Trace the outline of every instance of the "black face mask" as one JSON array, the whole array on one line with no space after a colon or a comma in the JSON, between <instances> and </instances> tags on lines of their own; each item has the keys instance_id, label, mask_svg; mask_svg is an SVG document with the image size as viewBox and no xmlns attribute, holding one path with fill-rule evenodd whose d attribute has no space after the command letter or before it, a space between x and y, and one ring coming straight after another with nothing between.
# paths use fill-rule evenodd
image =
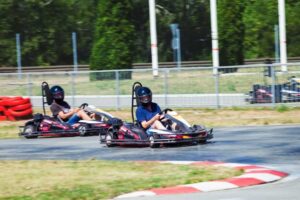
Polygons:
<instances>
[{"instance_id":1,"label":"black face mask","mask_svg":"<svg viewBox=\"0 0 300 200\"><path fill-rule=\"evenodd\" d=\"M142 106L146 107L152 103L150 102L146 103L141 103Z\"/></svg>"},{"instance_id":2,"label":"black face mask","mask_svg":"<svg viewBox=\"0 0 300 200\"><path fill-rule=\"evenodd\" d=\"M55 99L55 102L59 104L61 104L63 101L63 99Z\"/></svg>"}]
</instances>

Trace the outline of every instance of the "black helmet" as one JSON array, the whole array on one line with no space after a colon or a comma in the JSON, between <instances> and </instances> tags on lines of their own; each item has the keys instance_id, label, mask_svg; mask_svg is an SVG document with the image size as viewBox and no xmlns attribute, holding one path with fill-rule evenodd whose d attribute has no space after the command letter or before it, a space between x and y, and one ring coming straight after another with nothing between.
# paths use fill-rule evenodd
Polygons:
<instances>
[{"instance_id":1,"label":"black helmet","mask_svg":"<svg viewBox=\"0 0 300 200\"><path fill-rule=\"evenodd\" d=\"M57 85L53 86L52 86L50 90L52 96L54 100L59 101L63 101L64 97L64 92L63 88Z\"/></svg>"},{"instance_id":2,"label":"black helmet","mask_svg":"<svg viewBox=\"0 0 300 200\"><path fill-rule=\"evenodd\" d=\"M152 102L152 94L151 90L147 87L140 87L137 92L137 96L139 100L139 102L141 102L143 104L147 104Z\"/></svg>"}]
</instances>

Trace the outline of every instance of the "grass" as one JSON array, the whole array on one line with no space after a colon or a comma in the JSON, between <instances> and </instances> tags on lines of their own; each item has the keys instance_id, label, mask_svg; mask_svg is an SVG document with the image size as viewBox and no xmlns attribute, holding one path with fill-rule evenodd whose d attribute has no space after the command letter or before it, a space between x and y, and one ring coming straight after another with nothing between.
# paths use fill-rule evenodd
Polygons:
<instances>
[{"instance_id":1,"label":"grass","mask_svg":"<svg viewBox=\"0 0 300 200\"><path fill-rule=\"evenodd\" d=\"M126 162L108 161L89 160L85 161L0 161L0 189L0 199L38 199L62 199L66 200L71 199L109 199L122 194L134 191L162 187L194 183L204 181L224 179L230 177L240 175L242 171L229 168L221 168L209 166L185 165L162 164L150 162Z\"/></svg>"}]
</instances>

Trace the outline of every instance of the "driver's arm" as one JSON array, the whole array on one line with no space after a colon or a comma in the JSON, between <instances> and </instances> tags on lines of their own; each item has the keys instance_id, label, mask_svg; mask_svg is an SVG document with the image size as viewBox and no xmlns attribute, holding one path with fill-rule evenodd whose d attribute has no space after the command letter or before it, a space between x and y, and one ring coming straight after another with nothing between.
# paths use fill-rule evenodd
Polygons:
<instances>
[{"instance_id":1,"label":"driver's arm","mask_svg":"<svg viewBox=\"0 0 300 200\"><path fill-rule=\"evenodd\" d=\"M78 112L78 109L69 109L71 110L67 113L62 112L64 111L60 111L58 114L59 117L64 120L69 118L74 114Z\"/></svg>"},{"instance_id":2,"label":"driver's arm","mask_svg":"<svg viewBox=\"0 0 300 200\"><path fill-rule=\"evenodd\" d=\"M142 121L141 124L144 129L145 129L151 126L155 121L160 119L161 115L159 113L154 116L148 121Z\"/></svg>"}]
</instances>

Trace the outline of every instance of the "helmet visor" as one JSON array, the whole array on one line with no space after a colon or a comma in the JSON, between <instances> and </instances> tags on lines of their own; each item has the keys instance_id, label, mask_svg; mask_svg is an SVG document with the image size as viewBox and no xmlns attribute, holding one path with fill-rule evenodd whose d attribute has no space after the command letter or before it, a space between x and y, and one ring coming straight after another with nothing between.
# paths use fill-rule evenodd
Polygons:
<instances>
[{"instance_id":1,"label":"helmet visor","mask_svg":"<svg viewBox=\"0 0 300 200\"><path fill-rule=\"evenodd\" d=\"M152 99L151 95L148 95L140 97L140 102L146 104L151 102L152 100Z\"/></svg>"},{"instance_id":2,"label":"helmet visor","mask_svg":"<svg viewBox=\"0 0 300 200\"><path fill-rule=\"evenodd\" d=\"M64 93L62 92L57 92L53 94L53 98L57 100L61 100L64 99Z\"/></svg>"}]
</instances>

